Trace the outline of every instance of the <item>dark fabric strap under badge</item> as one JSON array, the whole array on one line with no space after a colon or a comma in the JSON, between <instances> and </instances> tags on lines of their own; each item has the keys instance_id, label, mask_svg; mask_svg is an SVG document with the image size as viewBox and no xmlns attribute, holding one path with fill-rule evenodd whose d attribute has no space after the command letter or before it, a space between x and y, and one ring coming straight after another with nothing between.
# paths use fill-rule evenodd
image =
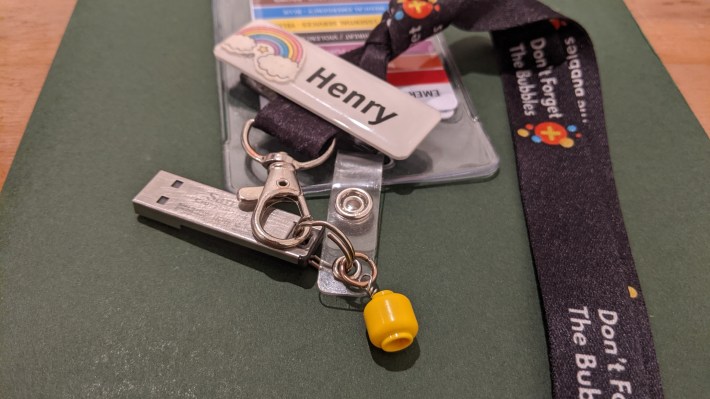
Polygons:
<instances>
[{"instance_id":1,"label":"dark fabric strap under badge","mask_svg":"<svg viewBox=\"0 0 710 399\"><path fill-rule=\"evenodd\" d=\"M520 189L544 312L554 398L663 398L662 386L647 314L620 209L610 162L598 69L591 40L581 26L534 0L462 0L392 1L381 22L372 32L365 46L345 55L347 59L379 77L385 77L387 63L413 44L442 30L451 24L465 30L490 31L499 56L510 125L513 132ZM339 132L337 128L287 100L279 97L257 114L256 125L298 150L315 156Z\"/></svg>"}]
</instances>

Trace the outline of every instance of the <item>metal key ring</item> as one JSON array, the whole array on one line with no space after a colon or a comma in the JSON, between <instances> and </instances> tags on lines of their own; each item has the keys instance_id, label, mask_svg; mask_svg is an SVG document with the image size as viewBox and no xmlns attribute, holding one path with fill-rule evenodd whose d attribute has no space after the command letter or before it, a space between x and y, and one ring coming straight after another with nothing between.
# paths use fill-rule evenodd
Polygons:
<instances>
[{"instance_id":1,"label":"metal key ring","mask_svg":"<svg viewBox=\"0 0 710 399\"><path fill-rule=\"evenodd\" d=\"M359 281L362 275L362 266L358 260L354 260L350 269L344 272L350 277L355 280ZM347 262L345 256L337 257L331 266L332 273L336 280L343 281L342 275L340 271L341 267L337 266L342 263Z\"/></svg>"},{"instance_id":2,"label":"metal key ring","mask_svg":"<svg viewBox=\"0 0 710 399\"><path fill-rule=\"evenodd\" d=\"M263 165L272 160L283 160L283 158L288 157L288 162L293 164L295 170L308 169L321 165L331 156L335 149L336 141L335 139L332 140L330 145L324 153L318 157L309 161L301 162L297 161L284 152L265 154L258 153L249 143L249 136L251 128L254 122L254 119L248 119L245 123L242 133L241 140L242 145L247 155L254 160Z\"/></svg>"},{"instance_id":3,"label":"metal key ring","mask_svg":"<svg viewBox=\"0 0 710 399\"><path fill-rule=\"evenodd\" d=\"M369 289L374 283L377 277L377 267L374 261L364 254L359 252L355 252L355 258L366 261L371 270L367 281L363 281L358 277L357 279L347 275L347 271L341 270L344 266L344 258L338 258L333 265L333 275L338 275L340 280L346 284L363 289Z\"/></svg>"},{"instance_id":4,"label":"metal key ring","mask_svg":"<svg viewBox=\"0 0 710 399\"><path fill-rule=\"evenodd\" d=\"M329 239L331 239L339 248L343 254L347 262L346 273L352 267L356 257L356 253L351 242L342 231L329 222L306 219L298 222L296 227L304 227L319 226L324 228L330 230L327 234Z\"/></svg>"}]
</instances>

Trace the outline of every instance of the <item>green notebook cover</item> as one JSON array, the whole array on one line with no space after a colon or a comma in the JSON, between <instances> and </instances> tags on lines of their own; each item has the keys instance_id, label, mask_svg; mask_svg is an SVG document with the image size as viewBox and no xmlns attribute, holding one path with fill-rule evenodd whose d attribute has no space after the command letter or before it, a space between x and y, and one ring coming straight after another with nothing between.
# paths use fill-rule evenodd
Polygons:
<instances>
[{"instance_id":1,"label":"green notebook cover","mask_svg":"<svg viewBox=\"0 0 710 399\"><path fill-rule=\"evenodd\" d=\"M316 271L302 269L195 232L177 230L135 217L130 200L160 168L219 188L223 179L210 2L185 0L123 1L79 1L36 107L0 198L0 398L295 397L379 398L416 397L549 398L550 381L542 316L517 185L512 144L495 57L487 35L448 30L447 34L455 59L501 159L501 172L491 181L414 189L401 187L385 194L379 245L380 285L407 294L413 301L421 327L415 346L399 354L385 354L368 346L361 313L324 307L315 286ZM667 398L702 398L710 391L710 272L709 200L710 150L708 139L621 0L577 1L554 0L547 3L584 25L594 40L601 72L610 147L621 204L649 313ZM323 199L310 202L314 215L324 218L327 204Z\"/></svg>"}]
</instances>

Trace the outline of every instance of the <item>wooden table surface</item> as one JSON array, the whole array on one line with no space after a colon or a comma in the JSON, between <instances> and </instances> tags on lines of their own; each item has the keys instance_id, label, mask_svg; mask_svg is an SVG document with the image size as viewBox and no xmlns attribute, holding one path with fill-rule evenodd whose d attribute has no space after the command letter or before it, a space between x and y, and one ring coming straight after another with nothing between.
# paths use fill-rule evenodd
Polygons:
<instances>
[{"instance_id":1,"label":"wooden table surface","mask_svg":"<svg viewBox=\"0 0 710 399\"><path fill-rule=\"evenodd\" d=\"M0 190L3 185L20 141L75 4L77 0L50 0L36 1L0 0L0 84ZM710 136L710 51L710 0L625 0L643 31L683 94L706 131Z\"/></svg>"}]
</instances>

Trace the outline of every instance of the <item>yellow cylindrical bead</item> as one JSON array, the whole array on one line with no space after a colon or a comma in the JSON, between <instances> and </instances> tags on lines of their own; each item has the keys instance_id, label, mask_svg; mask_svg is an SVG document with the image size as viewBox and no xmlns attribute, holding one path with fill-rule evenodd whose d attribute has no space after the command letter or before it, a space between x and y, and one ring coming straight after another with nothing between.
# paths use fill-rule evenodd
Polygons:
<instances>
[{"instance_id":1,"label":"yellow cylindrical bead","mask_svg":"<svg viewBox=\"0 0 710 399\"><path fill-rule=\"evenodd\" d=\"M405 295L386 290L375 293L365 307L363 314L369 338L374 346L388 352L395 352L406 348L411 345L418 331L418 324L410 301Z\"/></svg>"}]
</instances>

